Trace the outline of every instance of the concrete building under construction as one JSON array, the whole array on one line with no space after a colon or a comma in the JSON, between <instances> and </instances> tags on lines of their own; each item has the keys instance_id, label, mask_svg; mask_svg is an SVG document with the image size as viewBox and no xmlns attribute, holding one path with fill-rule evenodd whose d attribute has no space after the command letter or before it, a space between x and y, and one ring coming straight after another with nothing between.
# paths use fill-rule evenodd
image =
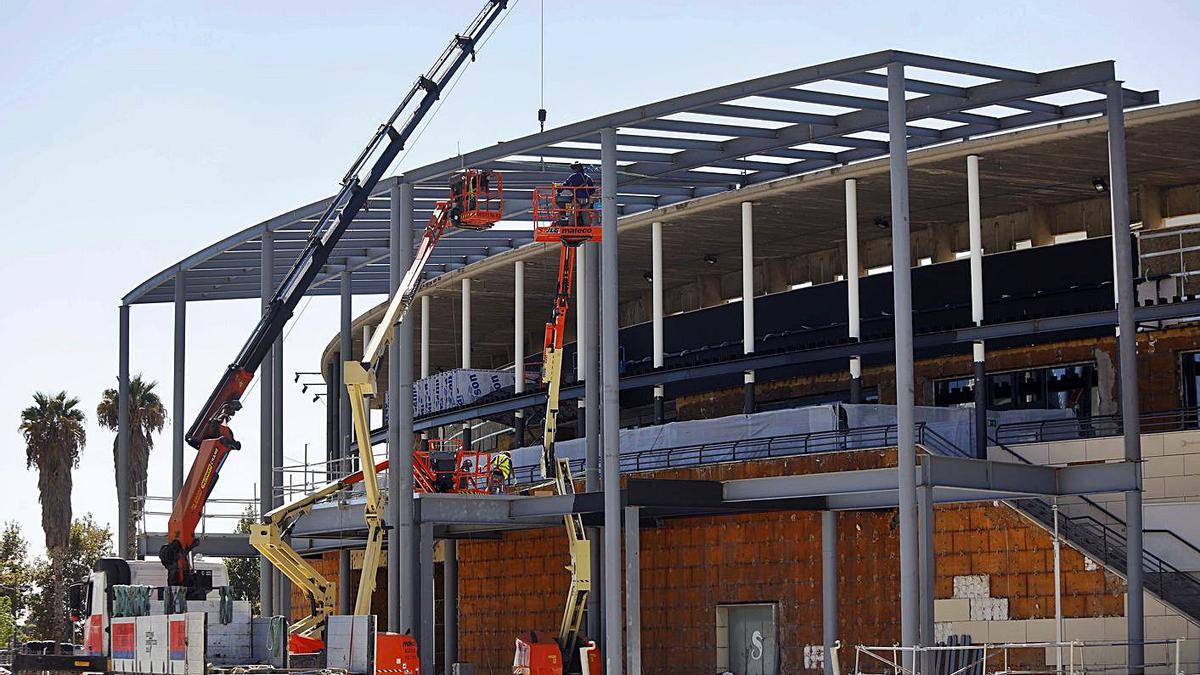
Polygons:
<instances>
[{"instance_id":1,"label":"concrete building under construction","mask_svg":"<svg viewBox=\"0 0 1200 675\"><path fill-rule=\"evenodd\" d=\"M1132 672L1200 669L1200 157L1200 101L1160 105L1157 92L1121 83L1114 63L1052 64L1039 73L894 50L781 72L630 108L457 155L380 180L314 277L306 295L339 295L343 312L324 352L291 369L318 371L327 391L325 451L301 468L283 463L284 369L268 354L259 370L261 438L260 458L261 513L362 468L342 363L363 360L392 301L353 315L352 296L395 294L422 243L420 227L454 197L446 179L467 166L503 178L501 225L447 232L428 255L420 284L377 369L371 442L386 448L385 559L370 609L391 632L412 632L428 673L470 663L479 674L512 673L514 639L558 627L572 580L564 517L581 519L594 570L584 632L597 642L609 673L954 672L974 658L989 668L1043 672L1082 666ZM174 487L183 490L188 412L182 395L187 303L273 297L338 197L299 207L230 235L139 284L121 302L121 392L128 396L130 310L142 303L175 305ZM593 177L601 241L578 246L565 333L556 448L571 470L574 488L551 491L540 471L547 402L541 337L561 289L562 243L534 241L539 189L563 181L577 162ZM353 484L311 507L288 531L290 545L336 586L337 612L350 615L366 546L362 486ZM431 440L464 449L478 462L512 461L499 489L439 490L412 476ZM302 620L312 600L263 562L262 610ZM207 534L194 552L215 557L256 555L242 535ZM170 539L164 532L130 533L120 518L122 542L138 536L151 555Z\"/></svg>"}]
</instances>

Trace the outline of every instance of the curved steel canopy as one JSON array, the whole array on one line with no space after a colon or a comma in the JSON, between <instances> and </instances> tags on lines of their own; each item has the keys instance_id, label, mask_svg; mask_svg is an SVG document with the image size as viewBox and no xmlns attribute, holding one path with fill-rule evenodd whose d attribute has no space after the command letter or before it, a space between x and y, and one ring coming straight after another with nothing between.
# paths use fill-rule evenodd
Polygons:
<instances>
[{"instance_id":1,"label":"curved steel canopy","mask_svg":"<svg viewBox=\"0 0 1200 675\"><path fill-rule=\"evenodd\" d=\"M1114 62L1106 61L1038 73L912 53L888 50L779 73L676 97L533 134L426 165L380 182L368 207L343 237L310 295L337 294L340 274L351 271L353 294L388 294L389 190L402 181L414 184L414 222L423 225L436 200L446 197L445 176L465 166L494 169L505 173L506 219L518 228L482 232L458 231L444 237L425 272L428 279L533 241L527 221L532 187L565 176L572 161L599 162L599 130L617 127L620 215L629 215L746 186L887 155L885 67L891 62L908 65L908 149L914 149L1104 112L1104 83L1115 80ZM122 299L125 304L172 302L176 275L186 271L186 300L259 298L262 233L274 232L276 275L281 280L328 200L321 200L255 225L201 250L143 282ZM1158 103L1158 92L1125 89L1124 100L1127 108Z\"/></svg>"}]
</instances>

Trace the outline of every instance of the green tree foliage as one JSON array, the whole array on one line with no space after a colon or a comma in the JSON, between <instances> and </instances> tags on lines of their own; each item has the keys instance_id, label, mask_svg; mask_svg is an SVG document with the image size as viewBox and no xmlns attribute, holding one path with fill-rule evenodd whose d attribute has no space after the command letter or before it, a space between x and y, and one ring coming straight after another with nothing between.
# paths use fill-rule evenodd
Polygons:
<instances>
[{"instance_id":1,"label":"green tree foliage","mask_svg":"<svg viewBox=\"0 0 1200 675\"><path fill-rule=\"evenodd\" d=\"M226 558L225 563L229 577L231 593L236 600L251 600L253 613L257 614L259 610L259 562L257 558L244 559ZM247 506L236 526L236 531L240 533L249 533L251 525L256 522L255 512L252 506Z\"/></svg>"},{"instance_id":2,"label":"green tree foliage","mask_svg":"<svg viewBox=\"0 0 1200 675\"><path fill-rule=\"evenodd\" d=\"M0 646L7 646L11 641L15 604L15 616L19 618L25 614L33 591L32 576L32 564L28 555L28 544L18 523L9 521L0 532Z\"/></svg>"},{"instance_id":3,"label":"green tree foliage","mask_svg":"<svg viewBox=\"0 0 1200 675\"><path fill-rule=\"evenodd\" d=\"M62 570L64 588L76 583L86 582L99 558L113 556L112 532L107 525L102 526L96 522L91 514L87 514L71 524ZM30 605L28 627L26 631L30 637L41 639L56 635L56 631L64 622L64 611L57 608L45 592L34 594ZM48 560L37 560L33 566L32 577L35 585L40 589L50 588L54 582L54 569Z\"/></svg>"},{"instance_id":4,"label":"green tree foliage","mask_svg":"<svg viewBox=\"0 0 1200 675\"><path fill-rule=\"evenodd\" d=\"M125 558L136 558L137 524L141 522L144 510L147 488L148 460L154 445L154 434L161 432L167 420L167 411L155 389L158 382L145 380L140 373L131 378L129 385L130 444L129 451L129 509L127 526L130 534L129 549L123 553ZM116 431L119 425L118 389L110 388L103 392L102 399L97 408L97 421L104 428ZM114 479L117 463L117 439L114 435Z\"/></svg>"},{"instance_id":5,"label":"green tree foliage","mask_svg":"<svg viewBox=\"0 0 1200 675\"><path fill-rule=\"evenodd\" d=\"M71 495L73 486L72 471L78 467L79 456L86 443L85 415L78 407L79 400L63 391L53 395L34 393L34 404L22 411L19 429L26 443L27 468L35 468L38 473L39 500L42 513L42 526L49 558L51 583L43 587L41 595L48 599L51 609L50 616L64 616L65 596L62 568L65 562L72 521ZM61 630L49 630L42 634L50 639L56 637L64 639L68 637L65 622L61 622Z\"/></svg>"}]
</instances>

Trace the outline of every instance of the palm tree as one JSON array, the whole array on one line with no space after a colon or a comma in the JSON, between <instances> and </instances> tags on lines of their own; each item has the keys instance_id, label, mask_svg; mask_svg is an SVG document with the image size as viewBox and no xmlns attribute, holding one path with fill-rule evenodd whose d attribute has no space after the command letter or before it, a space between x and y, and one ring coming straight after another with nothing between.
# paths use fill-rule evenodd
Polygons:
<instances>
[{"instance_id":1,"label":"palm tree","mask_svg":"<svg viewBox=\"0 0 1200 675\"><path fill-rule=\"evenodd\" d=\"M68 549L72 519L72 470L78 467L79 456L86 443L85 414L76 407L80 401L63 391L55 395L49 395L39 392L34 394L34 404L22 411L19 429L26 442L27 468L36 468L39 474L38 482L39 498L42 509L42 522L52 573L52 610L55 617L64 617L63 625L65 629L65 590L63 579L64 557ZM64 629L57 639L70 640L70 634Z\"/></svg>"},{"instance_id":2,"label":"palm tree","mask_svg":"<svg viewBox=\"0 0 1200 675\"><path fill-rule=\"evenodd\" d=\"M164 427L167 417L166 409L155 389L157 382L144 380L140 373L129 380L129 420L131 432L129 446L129 490L133 493L127 496L129 503L127 530L130 534L127 551L121 552L127 558L136 558L137 525L141 520L145 504L149 456L154 446L153 434L160 432ZM118 389L108 389L103 392L102 400L97 407L97 420L102 427L116 431L118 427ZM118 438L114 438L114 469L116 473L117 463Z\"/></svg>"}]
</instances>

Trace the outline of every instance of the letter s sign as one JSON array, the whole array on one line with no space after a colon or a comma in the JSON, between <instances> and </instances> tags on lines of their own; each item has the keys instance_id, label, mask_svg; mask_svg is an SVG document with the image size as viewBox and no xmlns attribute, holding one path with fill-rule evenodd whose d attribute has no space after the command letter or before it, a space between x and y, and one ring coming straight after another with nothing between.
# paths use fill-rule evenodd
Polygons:
<instances>
[{"instance_id":1,"label":"letter s sign","mask_svg":"<svg viewBox=\"0 0 1200 675\"><path fill-rule=\"evenodd\" d=\"M751 659L755 661L761 660L763 656L763 636L761 632L756 630L752 633L751 644L752 642Z\"/></svg>"}]
</instances>

